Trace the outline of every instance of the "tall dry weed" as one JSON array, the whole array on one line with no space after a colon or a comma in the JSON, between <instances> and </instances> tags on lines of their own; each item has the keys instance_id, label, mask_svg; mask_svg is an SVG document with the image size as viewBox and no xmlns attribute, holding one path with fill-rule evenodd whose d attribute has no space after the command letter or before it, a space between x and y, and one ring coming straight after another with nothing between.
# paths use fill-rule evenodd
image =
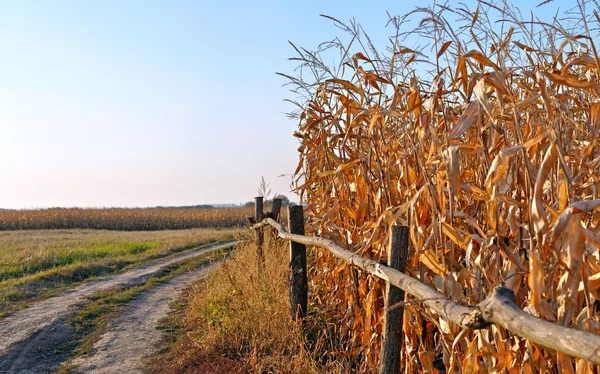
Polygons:
<instances>
[{"instance_id":1,"label":"tall dry weed","mask_svg":"<svg viewBox=\"0 0 600 374\"><path fill-rule=\"evenodd\" d=\"M265 261L264 272L259 276L255 244L243 244L236 248L231 255L206 281L195 286L190 292L186 326L194 326L187 335L203 352L215 352L244 363L246 370L257 373L319 373L342 374L348 362L342 363L333 352L337 344L328 339L333 335L329 329L335 328L334 324L325 318L324 314L314 308L306 319L303 327L291 321L287 291L289 244L281 241L276 241L272 235L266 235L267 239L264 248Z\"/></svg>"}]
</instances>

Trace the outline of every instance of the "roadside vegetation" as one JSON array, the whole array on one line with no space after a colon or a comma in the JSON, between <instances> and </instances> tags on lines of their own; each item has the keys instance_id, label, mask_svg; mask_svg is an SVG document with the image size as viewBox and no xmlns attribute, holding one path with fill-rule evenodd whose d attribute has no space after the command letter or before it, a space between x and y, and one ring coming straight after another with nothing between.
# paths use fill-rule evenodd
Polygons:
<instances>
[{"instance_id":1,"label":"roadside vegetation","mask_svg":"<svg viewBox=\"0 0 600 374\"><path fill-rule=\"evenodd\" d=\"M253 209L249 207L215 208L208 206L196 206L194 207L181 207L133 208L57 208L34 210L0 210L0 230L61 229L89 229L134 231L151 230L168 230L198 228L233 227L246 224L246 217L253 215Z\"/></svg>"},{"instance_id":2,"label":"roadside vegetation","mask_svg":"<svg viewBox=\"0 0 600 374\"><path fill-rule=\"evenodd\" d=\"M226 261L204 281L192 286L185 297L172 304L173 313L163 324L162 329L170 332L163 347L163 352L155 358L153 368L155 373L341 373L352 367L353 357L345 352L340 352L334 333L336 320L313 304L309 305L309 312L302 329L290 319L287 288L288 244L270 239L265 246L265 270L263 276L258 276L255 244L249 243L237 246Z\"/></svg>"},{"instance_id":3,"label":"roadside vegetation","mask_svg":"<svg viewBox=\"0 0 600 374\"><path fill-rule=\"evenodd\" d=\"M211 229L199 229L145 232L102 231L98 230L73 230L43 231L37 230L0 232L0 317L24 306L32 300L52 295L65 287L73 285L90 278L113 273L133 267L148 261L181 253L194 248L238 239L244 235L244 230L237 228L227 228Z\"/></svg>"}]
</instances>

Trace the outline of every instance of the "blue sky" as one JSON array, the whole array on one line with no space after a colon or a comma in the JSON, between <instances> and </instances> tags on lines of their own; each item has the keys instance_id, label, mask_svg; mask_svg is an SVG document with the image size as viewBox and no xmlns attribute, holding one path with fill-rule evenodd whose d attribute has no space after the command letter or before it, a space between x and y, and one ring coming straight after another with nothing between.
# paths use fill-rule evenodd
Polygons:
<instances>
[{"instance_id":1,"label":"blue sky","mask_svg":"<svg viewBox=\"0 0 600 374\"><path fill-rule=\"evenodd\" d=\"M291 136L296 125L283 114L293 108L282 100L291 96L277 72L291 73L296 64L286 60L294 54L287 40L309 49L342 33L331 22L318 16L323 13L345 20L355 16L377 43L384 44L389 32L385 27L387 10L392 14L403 14L425 1L384 2L380 1L164 1L142 0L68 1L64 0L36 1L0 1L0 207L19 208L62 206L143 206L215 203L239 203L252 199L262 175L271 185L273 191L293 196L289 191L290 178L276 175L293 173L297 163L297 140Z\"/></svg>"}]
</instances>

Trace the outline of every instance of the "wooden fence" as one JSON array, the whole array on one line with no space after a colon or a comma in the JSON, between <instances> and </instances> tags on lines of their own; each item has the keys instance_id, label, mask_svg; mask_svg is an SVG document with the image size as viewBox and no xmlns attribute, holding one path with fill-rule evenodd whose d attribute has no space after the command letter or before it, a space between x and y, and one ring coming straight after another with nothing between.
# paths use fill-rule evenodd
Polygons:
<instances>
[{"instance_id":1,"label":"wooden fence","mask_svg":"<svg viewBox=\"0 0 600 374\"><path fill-rule=\"evenodd\" d=\"M363 257L342 247L331 240L316 236L310 237L304 235L304 225L303 208L299 206L290 206L288 212L289 232L281 223L277 222L281 202L272 204L274 208L268 215L263 213L262 197L256 197L256 216L251 221L256 232L257 255L259 262L264 261L262 249L263 239L263 228L268 225L275 229L279 238L290 241L290 260L289 295L291 316L295 320L304 317L307 308L308 286L306 268L306 245L327 249L331 254L352 265L385 281L386 287L384 298L384 324L379 373L400 373L400 352L402 337L403 308L404 292L410 294L446 321L450 321L466 329L480 329L496 324L517 335L550 349L600 365L600 335L570 328L541 319L525 312L515 304L513 291L503 287L496 287L488 297L477 305L467 306L456 303L430 286L405 274L404 269L409 252L408 227L395 225L392 229L387 265Z\"/></svg>"}]
</instances>

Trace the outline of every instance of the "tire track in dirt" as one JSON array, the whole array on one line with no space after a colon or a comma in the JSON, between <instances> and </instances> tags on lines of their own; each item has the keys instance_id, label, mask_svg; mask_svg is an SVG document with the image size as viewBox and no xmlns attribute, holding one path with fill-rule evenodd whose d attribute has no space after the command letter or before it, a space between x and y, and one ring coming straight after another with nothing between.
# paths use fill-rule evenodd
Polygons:
<instances>
[{"instance_id":1,"label":"tire track in dirt","mask_svg":"<svg viewBox=\"0 0 600 374\"><path fill-rule=\"evenodd\" d=\"M85 301L86 297L98 291L143 283L152 276L158 273L169 265L196 257L205 253L234 245L240 241L233 241L209 246L178 256L145 264L129 271L88 282L50 298L33 304L27 308L14 313L0 321L0 373L45 373L59 365L67 354L58 350L62 345L70 340L74 334L71 328L65 324L67 317L76 309L77 305Z\"/></svg>"}]
</instances>

